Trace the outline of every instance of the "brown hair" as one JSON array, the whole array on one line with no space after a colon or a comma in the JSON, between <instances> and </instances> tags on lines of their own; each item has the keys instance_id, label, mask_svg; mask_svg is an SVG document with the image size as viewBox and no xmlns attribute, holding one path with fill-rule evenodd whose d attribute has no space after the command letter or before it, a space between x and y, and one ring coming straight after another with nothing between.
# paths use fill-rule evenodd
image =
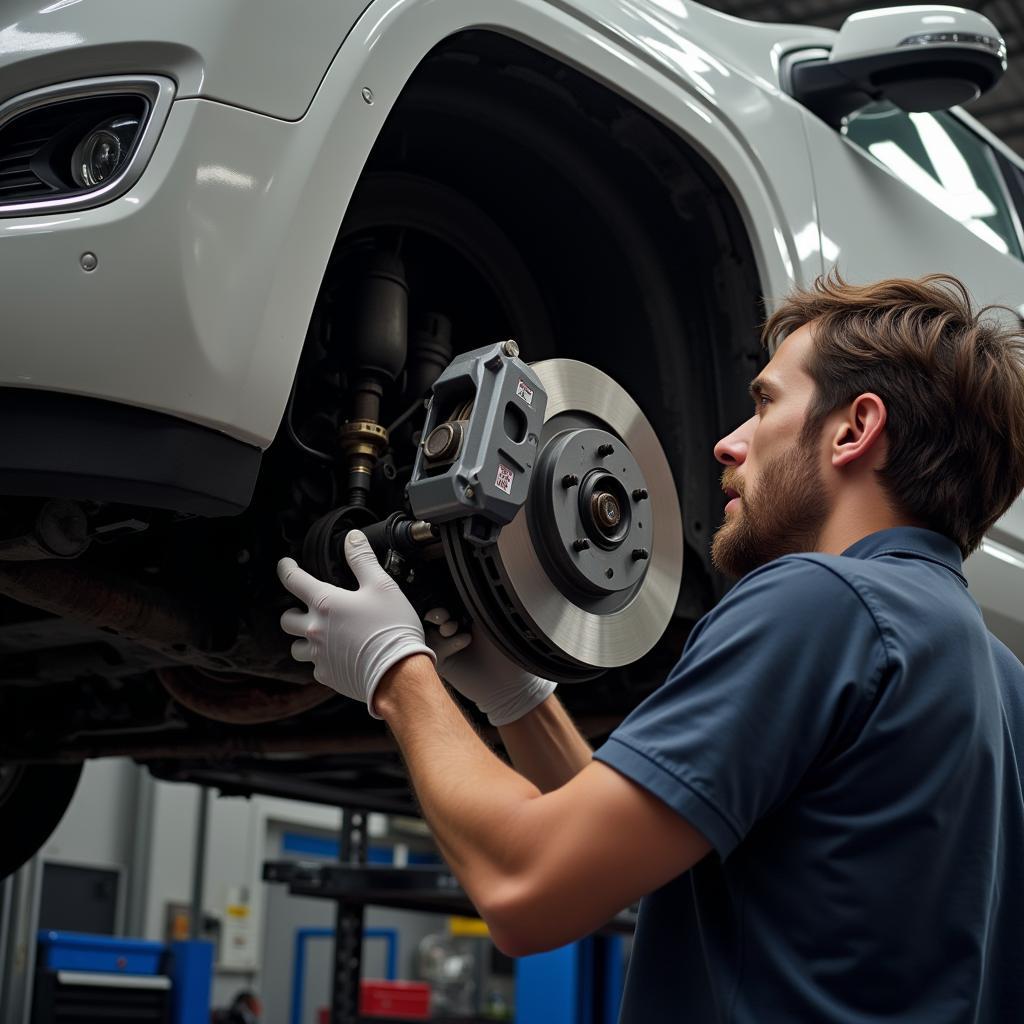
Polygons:
<instances>
[{"instance_id":1,"label":"brown hair","mask_svg":"<svg viewBox=\"0 0 1024 1024\"><path fill-rule=\"evenodd\" d=\"M867 285L847 284L835 270L789 296L763 326L764 344L777 343L796 328L812 322L813 346L805 368L815 382L817 394L808 413L803 436L816 437L827 415L868 391L877 394L886 404L887 463L879 472L890 500L903 515L956 541L965 558L1024 488L1024 339L1019 330L986 315L991 310L1004 310L1017 317L1008 307L988 306L975 310L965 285L952 275L934 274L917 279L892 278Z\"/></svg>"}]
</instances>

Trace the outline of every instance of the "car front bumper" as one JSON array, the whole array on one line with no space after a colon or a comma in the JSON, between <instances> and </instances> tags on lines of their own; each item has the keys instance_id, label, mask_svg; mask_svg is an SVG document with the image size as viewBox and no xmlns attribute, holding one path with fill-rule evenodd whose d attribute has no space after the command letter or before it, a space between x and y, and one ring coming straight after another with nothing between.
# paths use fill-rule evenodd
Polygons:
<instances>
[{"instance_id":1,"label":"car front bumper","mask_svg":"<svg viewBox=\"0 0 1024 1024\"><path fill-rule=\"evenodd\" d=\"M276 240L286 227L295 197L281 194L281 163L287 159L298 125L205 100L189 99L174 102L148 167L128 194L97 208L0 219L0 279L3 283L3 333L0 345L0 387L63 393L129 405L189 421L262 449L276 434L302 339L289 339L276 360L254 360L253 340L263 332L271 286L279 273Z\"/></svg>"}]
</instances>

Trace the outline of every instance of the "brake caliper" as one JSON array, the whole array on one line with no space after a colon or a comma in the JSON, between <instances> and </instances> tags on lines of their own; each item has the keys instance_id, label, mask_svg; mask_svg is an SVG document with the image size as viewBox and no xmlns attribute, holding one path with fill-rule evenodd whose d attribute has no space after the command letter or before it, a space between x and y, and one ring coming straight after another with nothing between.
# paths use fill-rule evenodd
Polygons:
<instances>
[{"instance_id":1,"label":"brake caliper","mask_svg":"<svg viewBox=\"0 0 1024 1024\"><path fill-rule=\"evenodd\" d=\"M492 542L500 528L511 521L526 501L537 456L547 402L546 393L537 375L519 357L518 345L511 340L470 351L455 358L434 383L423 434L408 488L408 499L414 515L435 524L472 518L471 534L483 543Z\"/></svg>"}]
</instances>

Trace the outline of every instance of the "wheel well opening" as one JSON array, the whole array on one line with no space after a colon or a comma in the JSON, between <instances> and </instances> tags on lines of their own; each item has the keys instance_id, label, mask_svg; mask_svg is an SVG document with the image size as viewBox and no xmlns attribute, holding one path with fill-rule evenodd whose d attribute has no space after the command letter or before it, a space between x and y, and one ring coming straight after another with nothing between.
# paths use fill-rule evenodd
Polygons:
<instances>
[{"instance_id":1,"label":"wheel well opening","mask_svg":"<svg viewBox=\"0 0 1024 1024\"><path fill-rule=\"evenodd\" d=\"M495 32L475 30L451 37L429 54L406 84L368 162L367 173L404 171L447 185L485 213L509 239L540 288L552 334L533 349L528 338L519 338L529 359L555 354L583 359L610 373L634 394L685 471L680 490L706 492L685 517L688 543L697 550L705 548L715 514L706 510L708 490L692 477L715 477L710 445L747 412L746 385L763 360L758 329L764 313L754 255L741 216L726 186L695 149L627 100L558 60ZM464 339L467 347L490 339Z\"/></svg>"},{"instance_id":2,"label":"wheel well opening","mask_svg":"<svg viewBox=\"0 0 1024 1024\"><path fill-rule=\"evenodd\" d=\"M354 194L325 281L325 289L359 234L392 218L406 258L411 314L418 304L451 318L456 350L467 350L504 336L515 337L529 361L557 355L592 363L622 384L649 417L669 457L681 496L688 563L676 616L683 622L697 618L727 586L711 569L707 548L722 507L712 447L717 438L747 414L746 385L763 361L758 329L764 315L755 258L739 212L726 186L694 148L640 108L566 64L495 32L475 30L451 37L429 54L412 75L385 124Z\"/></svg>"}]
</instances>

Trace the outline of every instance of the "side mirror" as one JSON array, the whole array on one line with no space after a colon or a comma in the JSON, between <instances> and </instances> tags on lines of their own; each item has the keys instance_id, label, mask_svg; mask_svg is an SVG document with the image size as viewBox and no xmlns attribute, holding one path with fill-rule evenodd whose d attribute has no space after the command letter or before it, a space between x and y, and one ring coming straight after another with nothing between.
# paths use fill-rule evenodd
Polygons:
<instances>
[{"instance_id":1,"label":"side mirror","mask_svg":"<svg viewBox=\"0 0 1024 1024\"><path fill-rule=\"evenodd\" d=\"M836 128L845 117L869 103L887 100L907 111L937 111L974 100L997 82L1007 67L1005 43L990 20L978 13L953 6L916 6L864 11L851 15L841 27L829 56L803 60L794 54L789 67L789 90L791 95Z\"/></svg>"}]
</instances>

